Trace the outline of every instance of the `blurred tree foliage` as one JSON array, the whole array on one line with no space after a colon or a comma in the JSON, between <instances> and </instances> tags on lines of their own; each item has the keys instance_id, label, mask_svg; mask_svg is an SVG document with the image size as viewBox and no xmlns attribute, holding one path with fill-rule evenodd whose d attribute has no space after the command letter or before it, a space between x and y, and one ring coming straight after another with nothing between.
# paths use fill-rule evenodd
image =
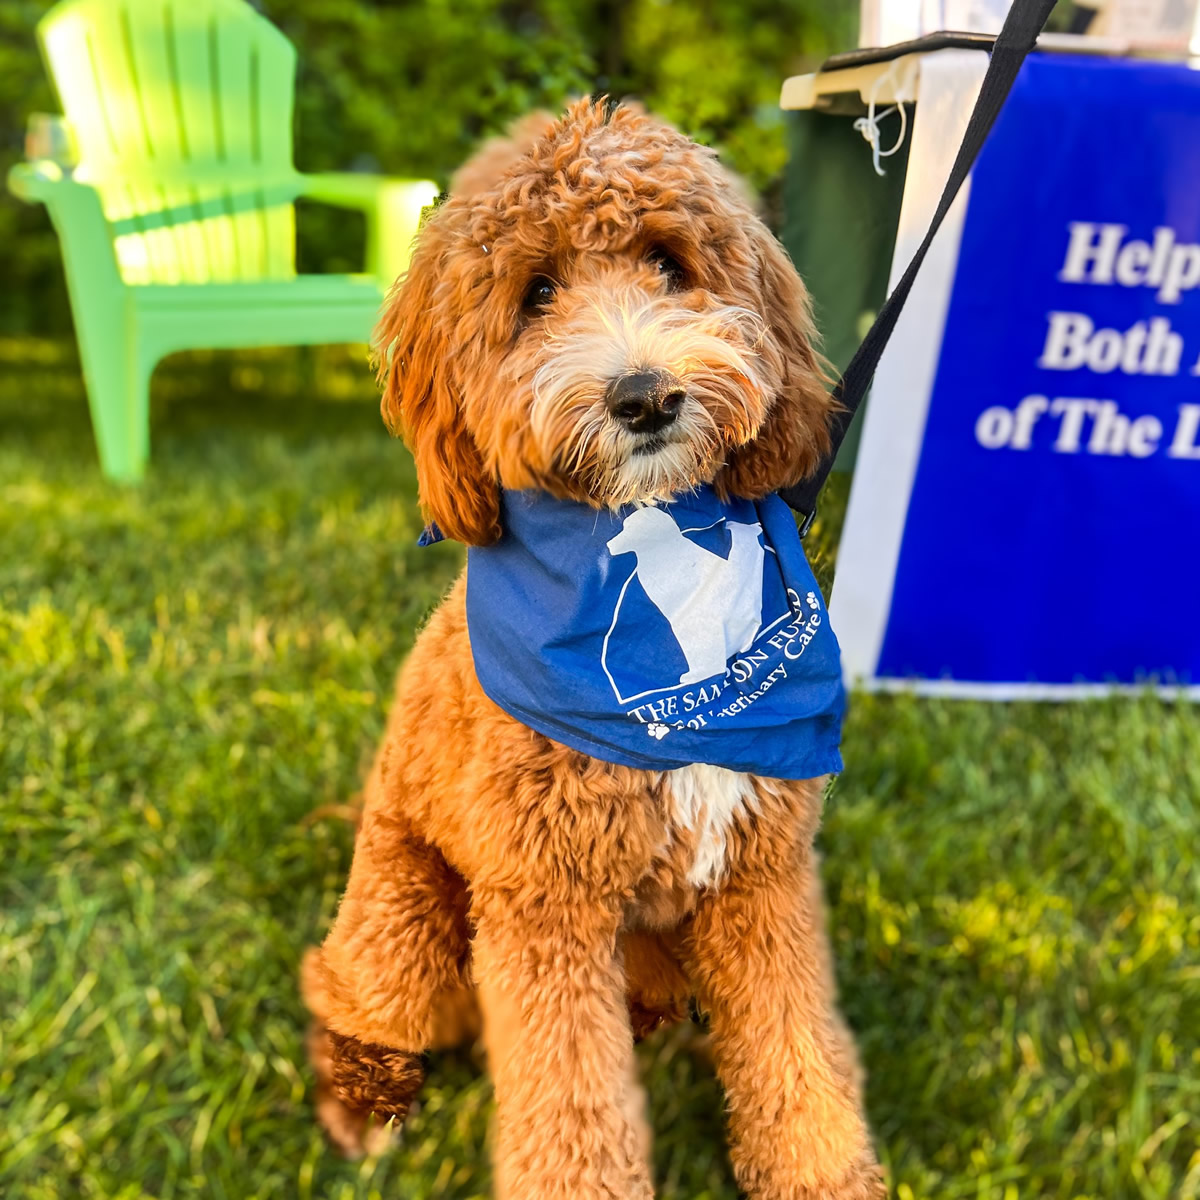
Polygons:
<instances>
[{"instance_id":1,"label":"blurred tree foliage","mask_svg":"<svg viewBox=\"0 0 1200 1200\"><path fill-rule=\"evenodd\" d=\"M33 111L56 111L58 107L34 46L33 27L39 16L51 6L41 0L8 0L0 5L0 331L58 330L66 326L66 297L56 241L45 213L18 203L1 185L10 165L21 157L27 114Z\"/></svg>"},{"instance_id":2,"label":"blurred tree foliage","mask_svg":"<svg viewBox=\"0 0 1200 1200\"><path fill-rule=\"evenodd\" d=\"M480 140L535 106L557 109L571 96L593 92L638 98L704 142L721 147L726 159L760 189L769 189L781 170L785 154L778 94L783 78L854 42L858 0L362 0L255 0L255 5L284 31L299 50L295 161L304 170L348 169L433 177L442 183ZM57 245L44 211L24 207L4 193L0 205L0 332L61 332L70 327ZM27 114L58 109L35 47L34 26L53 0L4 0L0 7L0 176L20 157ZM355 269L362 233L341 214L305 209L300 218L300 266L307 270Z\"/></svg>"}]
</instances>

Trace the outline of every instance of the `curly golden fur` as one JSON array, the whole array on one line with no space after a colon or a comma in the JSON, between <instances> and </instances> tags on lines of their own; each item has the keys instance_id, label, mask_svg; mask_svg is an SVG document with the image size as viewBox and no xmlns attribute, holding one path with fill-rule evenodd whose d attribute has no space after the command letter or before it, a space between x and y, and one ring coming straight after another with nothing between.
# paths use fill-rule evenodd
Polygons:
<instances>
[{"instance_id":1,"label":"curly golden fur","mask_svg":"<svg viewBox=\"0 0 1200 1200\"><path fill-rule=\"evenodd\" d=\"M644 1200L652 1195L642 1097L634 1072L633 1039L684 1015L692 998L710 1017L715 1061L728 1097L732 1160L740 1184L754 1200L867 1200L885 1194L863 1118L854 1047L837 1014L814 848L824 780L782 782L704 768L652 773L594 760L527 729L484 696L473 669L461 578L420 636L399 680L389 725L370 776L346 894L326 943L306 959L303 988L315 1020L311 1042L321 1119L345 1151L360 1149L369 1112L403 1118L420 1085L422 1052L483 1033L498 1100L494 1147L497 1196L511 1200ZM449 536L476 546L500 537L499 488L536 488L598 506L663 499L707 481L726 494L757 498L804 477L828 445L828 407L805 290L789 261L714 154L634 107L580 101L560 121L537 113L459 172L452 194L421 231L408 274L391 296L377 333L384 416L415 453L423 513ZM646 371L669 381L670 419L651 428L613 405L613 382ZM690 870L715 819L718 791L751 797L725 813L717 870L701 883Z\"/></svg>"}]
</instances>

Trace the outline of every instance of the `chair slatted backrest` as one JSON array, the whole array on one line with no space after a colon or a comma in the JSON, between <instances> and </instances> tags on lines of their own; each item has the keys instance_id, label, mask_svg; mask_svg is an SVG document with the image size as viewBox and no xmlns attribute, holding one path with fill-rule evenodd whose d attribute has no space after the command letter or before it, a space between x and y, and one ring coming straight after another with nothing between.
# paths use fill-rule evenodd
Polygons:
<instances>
[{"instance_id":1,"label":"chair slatted backrest","mask_svg":"<svg viewBox=\"0 0 1200 1200\"><path fill-rule=\"evenodd\" d=\"M79 147L78 177L96 186L113 233L119 266L126 283L193 283L286 278L294 274L295 239L291 159L295 51L284 35L241 0L63 0L38 25L43 53Z\"/></svg>"}]
</instances>

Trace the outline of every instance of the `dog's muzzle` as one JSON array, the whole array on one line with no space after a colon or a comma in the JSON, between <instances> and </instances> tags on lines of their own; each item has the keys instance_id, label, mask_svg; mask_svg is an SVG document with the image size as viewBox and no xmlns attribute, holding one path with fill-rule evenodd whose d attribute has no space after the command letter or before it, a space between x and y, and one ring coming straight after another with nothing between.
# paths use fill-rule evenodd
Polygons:
<instances>
[{"instance_id":1,"label":"dog's muzzle","mask_svg":"<svg viewBox=\"0 0 1200 1200\"><path fill-rule=\"evenodd\" d=\"M686 396L686 390L681 381L667 370L651 369L622 375L613 380L607 388L605 399L607 409L630 433L654 435L673 423Z\"/></svg>"}]
</instances>

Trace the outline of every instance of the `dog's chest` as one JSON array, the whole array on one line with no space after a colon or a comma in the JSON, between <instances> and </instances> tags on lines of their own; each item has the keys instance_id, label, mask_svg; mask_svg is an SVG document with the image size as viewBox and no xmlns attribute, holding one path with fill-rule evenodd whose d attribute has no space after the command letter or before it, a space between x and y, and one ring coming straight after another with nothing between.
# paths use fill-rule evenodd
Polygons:
<instances>
[{"instance_id":1,"label":"dog's chest","mask_svg":"<svg viewBox=\"0 0 1200 1200\"><path fill-rule=\"evenodd\" d=\"M690 843L690 863L687 869L687 882L695 887L715 887L721 882L728 864L730 832L739 815L756 807L757 797L750 775L702 763L667 772L665 783L668 826L673 836Z\"/></svg>"}]
</instances>

